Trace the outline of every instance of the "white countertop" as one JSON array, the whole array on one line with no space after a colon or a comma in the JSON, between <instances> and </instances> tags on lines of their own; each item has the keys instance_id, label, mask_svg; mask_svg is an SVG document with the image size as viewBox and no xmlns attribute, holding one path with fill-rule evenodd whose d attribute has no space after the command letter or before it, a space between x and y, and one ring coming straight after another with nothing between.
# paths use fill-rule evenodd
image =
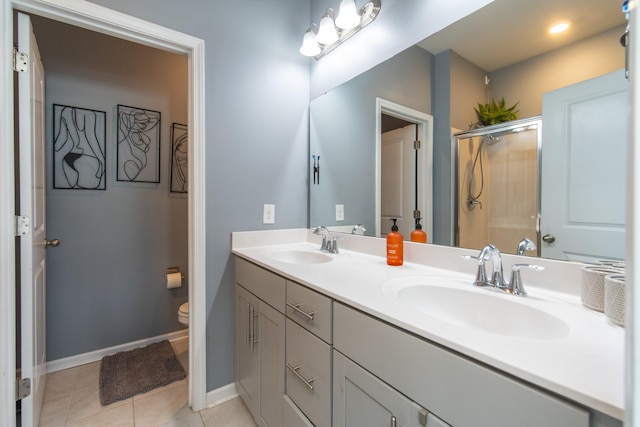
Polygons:
<instances>
[{"instance_id":1,"label":"white countertop","mask_svg":"<svg viewBox=\"0 0 640 427\"><path fill-rule=\"evenodd\" d=\"M460 260L460 255L474 253L467 250L410 243L405 243L405 263L398 267L387 266L384 255L385 240L368 237L345 235L340 243L341 249L331 262L316 264L298 264L279 261L272 257L273 253L288 251L318 251L320 238L305 230L282 230L278 231L232 233L232 252L237 255L373 316L467 356L620 420L624 418L624 329L609 322L603 314L584 307L579 300L579 266L568 263L532 258L502 255L506 273L513 262L524 262L545 265L545 273L521 272L529 296L523 298L472 287L476 265ZM471 292L479 292L541 310L563 321L569 328L562 337L540 339L515 337L459 325L424 314L391 297L387 283L392 279L411 276L437 281L445 277L456 279Z\"/></svg>"}]
</instances>

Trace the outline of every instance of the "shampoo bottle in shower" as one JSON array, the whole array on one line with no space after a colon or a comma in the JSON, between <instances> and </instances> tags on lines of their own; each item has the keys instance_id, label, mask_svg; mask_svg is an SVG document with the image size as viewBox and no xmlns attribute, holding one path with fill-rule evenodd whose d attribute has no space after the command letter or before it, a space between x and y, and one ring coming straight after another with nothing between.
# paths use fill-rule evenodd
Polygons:
<instances>
[{"instance_id":1,"label":"shampoo bottle in shower","mask_svg":"<svg viewBox=\"0 0 640 427\"><path fill-rule=\"evenodd\" d=\"M398 228L396 223L397 219L393 218L393 225L390 233L386 236L387 256L387 264L393 266L401 266L403 263L403 238L402 234L398 232Z\"/></svg>"},{"instance_id":2,"label":"shampoo bottle in shower","mask_svg":"<svg viewBox=\"0 0 640 427\"><path fill-rule=\"evenodd\" d=\"M413 242L426 243L427 241L427 237L426 232L422 229L422 225L420 223L420 218L416 218L416 222L415 229L411 234L409 239Z\"/></svg>"}]
</instances>

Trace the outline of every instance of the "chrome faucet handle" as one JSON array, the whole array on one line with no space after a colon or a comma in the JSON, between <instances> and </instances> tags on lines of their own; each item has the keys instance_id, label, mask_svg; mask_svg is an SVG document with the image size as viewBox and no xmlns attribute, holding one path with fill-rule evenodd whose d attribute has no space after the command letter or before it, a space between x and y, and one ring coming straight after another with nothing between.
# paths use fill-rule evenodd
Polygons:
<instances>
[{"instance_id":1,"label":"chrome faucet handle","mask_svg":"<svg viewBox=\"0 0 640 427\"><path fill-rule=\"evenodd\" d=\"M521 268L527 268L538 271L544 270L544 267L538 265L524 264L516 264L512 266L512 270L510 280L505 290L510 293L517 296L527 296L527 293L524 288L524 284L521 277L520 272Z\"/></svg>"},{"instance_id":2,"label":"chrome faucet handle","mask_svg":"<svg viewBox=\"0 0 640 427\"><path fill-rule=\"evenodd\" d=\"M338 254L339 252L338 244L338 240L342 240L342 238L336 237L334 236L328 244L327 251L334 254Z\"/></svg>"},{"instance_id":3,"label":"chrome faucet handle","mask_svg":"<svg viewBox=\"0 0 640 427\"><path fill-rule=\"evenodd\" d=\"M463 255L465 256L461 256L462 259L476 261L478 265L478 269L475 277L474 286L486 286L491 284L487 281L487 277L485 265L485 259L479 256L476 257L468 255Z\"/></svg>"}]
</instances>

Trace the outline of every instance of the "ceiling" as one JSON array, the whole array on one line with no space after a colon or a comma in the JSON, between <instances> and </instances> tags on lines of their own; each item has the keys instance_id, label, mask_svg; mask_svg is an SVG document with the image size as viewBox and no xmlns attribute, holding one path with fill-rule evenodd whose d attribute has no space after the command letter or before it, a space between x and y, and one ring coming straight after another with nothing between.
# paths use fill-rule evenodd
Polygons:
<instances>
[{"instance_id":1,"label":"ceiling","mask_svg":"<svg viewBox=\"0 0 640 427\"><path fill-rule=\"evenodd\" d=\"M417 44L434 55L450 49L486 71L491 72L616 27L624 28L627 21L621 10L622 0L496 0L471 15L462 19ZM569 20L572 24L567 32L553 36L547 33L548 27L559 20Z\"/></svg>"}]
</instances>

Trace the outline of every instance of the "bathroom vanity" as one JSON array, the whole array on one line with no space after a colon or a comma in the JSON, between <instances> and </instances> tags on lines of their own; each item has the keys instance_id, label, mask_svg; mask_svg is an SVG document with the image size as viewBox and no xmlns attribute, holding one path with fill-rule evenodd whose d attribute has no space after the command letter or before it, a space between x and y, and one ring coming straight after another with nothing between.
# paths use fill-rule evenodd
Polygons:
<instances>
[{"instance_id":1,"label":"bathroom vanity","mask_svg":"<svg viewBox=\"0 0 640 427\"><path fill-rule=\"evenodd\" d=\"M476 264L463 261L459 255L476 254L462 249L405 243L405 265L394 268L385 264L383 239L344 235L339 255L320 252L320 240L308 230L284 230L280 231L233 233L232 249L235 256L236 307L235 378L237 390L260 426L346 426L549 426L610 427L622 425L624 376L624 329L608 323L604 315L581 306L579 296L580 266L555 261L527 259L545 266L544 272L522 273L529 297L500 294L472 287ZM504 255L505 267L526 259Z\"/></svg>"}]
</instances>

